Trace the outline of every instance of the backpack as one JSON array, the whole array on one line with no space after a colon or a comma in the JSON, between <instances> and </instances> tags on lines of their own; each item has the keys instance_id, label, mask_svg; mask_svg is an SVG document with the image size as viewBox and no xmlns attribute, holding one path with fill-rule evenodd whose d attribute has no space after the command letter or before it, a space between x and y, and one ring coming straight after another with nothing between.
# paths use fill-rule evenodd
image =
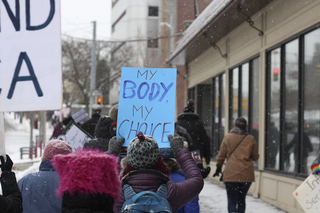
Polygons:
<instances>
[{"instance_id":1,"label":"backpack","mask_svg":"<svg viewBox=\"0 0 320 213\"><path fill-rule=\"evenodd\" d=\"M124 192L125 200L126 200L123 205L121 211L121 213L144 213L148 212L159 213L172 213L172 209L171 206L167 200L166 201L167 195L167 185L165 184L160 185L156 193L151 191L144 191L137 194L129 184L125 184L123 188Z\"/></svg>"}]
</instances>

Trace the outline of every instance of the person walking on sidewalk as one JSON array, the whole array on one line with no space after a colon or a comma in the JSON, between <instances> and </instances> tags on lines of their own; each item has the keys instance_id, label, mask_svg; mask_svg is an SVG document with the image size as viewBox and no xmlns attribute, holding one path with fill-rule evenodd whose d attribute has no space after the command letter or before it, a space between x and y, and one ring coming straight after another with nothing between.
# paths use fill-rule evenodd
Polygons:
<instances>
[{"instance_id":1,"label":"person walking on sidewalk","mask_svg":"<svg viewBox=\"0 0 320 213\"><path fill-rule=\"evenodd\" d=\"M227 193L228 201L228 212L231 213L235 212L240 213L244 213L246 207L245 198L248 191L250 187L252 182L254 182L254 174L253 161L258 160L259 156L258 151L258 147L255 138L247 133L246 129L247 127L247 123L245 119L240 117L235 120L234 128L224 137L217 158L217 167L213 177L218 176L221 172L221 168L226 158L227 160L223 175L223 181L225 184Z\"/></svg>"},{"instance_id":2,"label":"person walking on sidewalk","mask_svg":"<svg viewBox=\"0 0 320 213\"><path fill-rule=\"evenodd\" d=\"M189 151L195 151L200 150L200 154L201 158L204 158L206 163L206 167L205 169L202 163L202 159L200 164L198 164L198 166L202 173L203 178L206 178L208 174L209 174L211 169L209 165L210 165L211 154L210 141L203 124L200 120L199 115L195 113L194 100L190 99L184 109L184 112L177 116L177 125L181 126L187 130L192 139L191 144L189 141L188 148Z\"/></svg>"},{"instance_id":3,"label":"person walking on sidewalk","mask_svg":"<svg viewBox=\"0 0 320 213\"><path fill-rule=\"evenodd\" d=\"M0 156L1 165L0 165L2 173L1 172L1 177L2 195L0 195L0 212L3 213L20 213L23 211L22 204L22 196L17 184L16 180L15 173L11 171L12 169L13 163L11 159L7 154L6 156L6 161L5 161L3 156Z\"/></svg>"}]
</instances>

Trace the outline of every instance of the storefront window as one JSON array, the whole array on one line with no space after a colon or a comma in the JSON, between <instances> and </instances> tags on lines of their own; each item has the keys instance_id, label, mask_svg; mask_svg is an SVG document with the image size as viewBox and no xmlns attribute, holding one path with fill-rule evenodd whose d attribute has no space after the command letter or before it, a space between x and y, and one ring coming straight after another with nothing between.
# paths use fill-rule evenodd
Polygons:
<instances>
[{"instance_id":1,"label":"storefront window","mask_svg":"<svg viewBox=\"0 0 320 213\"><path fill-rule=\"evenodd\" d=\"M285 107L285 120L283 133L283 137L286 145L285 146L284 158L286 159L284 167L286 171L293 172L298 172L298 143L297 138L298 140L298 111L299 97L298 90L299 84L298 80L299 75L298 56L298 39L297 39L285 45L285 65L283 70L285 73L284 79L285 89L284 103Z\"/></svg>"},{"instance_id":2,"label":"storefront window","mask_svg":"<svg viewBox=\"0 0 320 213\"><path fill-rule=\"evenodd\" d=\"M307 171L309 175L311 172L310 168L313 161L316 157L319 149L320 133L320 38L320 28L314 31L305 35L305 41L304 50L305 54L304 65L304 111L303 113L304 119L302 139L303 143L302 144L303 147L308 148L309 146L309 139L313 149L311 152L311 147L307 150L303 152L303 159L302 169Z\"/></svg>"},{"instance_id":3,"label":"storefront window","mask_svg":"<svg viewBox=\"0 0 320 213\"><path fill-rule=\"evenodd\" d=\"M251 117L250 123L251 127L251 133L254 137L259 147L259 114L260 106L259 108L260 98L260 58L255 58L257 59L252 60L252 70L251 74L252 76L249 81L250 82L252 82L250 87L249 92L251 91L252 95L251 103L252 105L250 106L251 112L250 118ZM260 160L253 162L255 168L257 168Z\"/></svg>"},{"instance_id":4,"label":"storefront window","mask_svg":"<svg viewBox=\"0 0 320 213\"><path fill-rule=\"evenodd\" d=\"M247 121L248 123L248 113L249 101L248 103L249 97L249 63L246 63L241 66L242 70L241 68L241 111L240 116L245 118Z\"/></svg>"},{"instance_id":5,"label":"storefront window","mask_svg":"<svg viewBox=\"0 0 320 213\"><path fill-rule=\"evenodd\" d=\"M279 78L280 72L280 55L281 51L279 47L271 52L269 57L270 63L269 75L270 89L270 94L269 101L267 101L268 106L270 110L269 118L268 123L268 136L266 142L266 167L277 169L279 168L279 146L280 136L279 132L280 124L280 76Z\"/></svg>"},{"instance_id":6,"label":"storefront window","mask_svg":"<svg viewBox=\"0 0 320 213\"><path fill-rule=\"evenodd\" d=\"M268 52L268 81L267 114L266 118L267 122L266 131L266 168L273 169L304 176L311 174L310 166L317 155L319 148L320 133L319 129L320 123L320 79L318 67L320 63L320 28L308 33L299 35L294 39L288 42L279 45L279 47Z\"/></svg>"},{"instance_id":7,"label":"storefront window","mask_svg":"<svg viewBox=\"0 0 320 213\"><path fill-rule=\"evenodd\" d=\"M260 57L254 57L256 58L247 61L232 69L230 72L231 79L230 80L230 92L229 119L229 132L233 126L234 122L237 117L243 117L247 120L248 126L248 130L249 134L253 135L258 143L259 133L259 120L260 80Z\"/></svg>"},{"instance_id":8,"label":"storefront window","mask_svg":"<svg viewBox=\"0 0 320 213\"><path fill-rule=\"evenodd\" d=\"M212 99L215 100L212 102L213 104L212 124L213 128L212 136L213 140L212 139L213 146L212 144L213 149L212 152L215 156L218 152L224 136L225 120L225 109L224 111L225 101L226 79L225 74L221 74L221 75L214 77L212 81L213 89L212 87L213 93Z\"/></svg>"}]
</instances>

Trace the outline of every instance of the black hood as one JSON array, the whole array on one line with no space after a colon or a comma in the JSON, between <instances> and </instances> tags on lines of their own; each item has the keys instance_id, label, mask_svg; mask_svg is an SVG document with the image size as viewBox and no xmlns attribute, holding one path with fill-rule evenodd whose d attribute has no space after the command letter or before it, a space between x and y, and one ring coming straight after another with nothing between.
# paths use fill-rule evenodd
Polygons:
<instances>
[{"instance_id":1,"label":"black hood","mask_svg":"<svg viewBox=\"0 0 320 213\"><path fill-rule=\"evenodd\" d=\"M96 138L103 138L110 139L113 135L112 136L111 126L113 122L113 119L111 117L107 116L101 116L95 128L95 130L94 134Z\"/></svg>"},{"instance_id":2,"label":"black hood","mask_svg":"<svg viewBox=\"0 0 320 213\"><path fill-rule=\"evenodd\" d=\"M192 113L187 112L183 113L179 115L178 115L177 119L180 120L199 120L199 115L195 113Z\"/></svg>"}]
</instances>

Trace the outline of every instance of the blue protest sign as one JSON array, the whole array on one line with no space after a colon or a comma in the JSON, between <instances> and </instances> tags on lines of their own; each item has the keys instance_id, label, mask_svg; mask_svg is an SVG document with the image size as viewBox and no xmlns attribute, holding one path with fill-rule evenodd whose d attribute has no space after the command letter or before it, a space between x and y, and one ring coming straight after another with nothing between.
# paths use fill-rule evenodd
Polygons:
<instances>
[{"instance_id":1,"label":"blue protest sign","mask_svg":"<svg viewBox=\"0 0 320 213\"><path fill-rule=\"evenodd\" d=\"M127 146L132 139L136 137L137 133L140 131L147 135L152 135L157 142L160 148L166 148L171 147L167 137L169 134L174 135L175 98L176 88L176 69L170 68L140 68L122 67L118 112L117 129L117 138L123 137L125 138L125 142L123 146Z\"/></svg>"}]
</instances>

